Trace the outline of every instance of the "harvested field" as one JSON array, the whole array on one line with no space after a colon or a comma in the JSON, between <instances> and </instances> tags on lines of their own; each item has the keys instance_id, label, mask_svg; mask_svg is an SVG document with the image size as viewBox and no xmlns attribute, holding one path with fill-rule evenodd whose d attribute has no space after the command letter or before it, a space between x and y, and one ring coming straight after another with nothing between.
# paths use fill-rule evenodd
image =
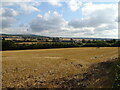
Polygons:
<instances>
[{"instance_id":1,"label":"harvested field","mask_svg":"<svg viewBox=\"0 0 120 90\"><path fill-rule=\"evenodd\" d=\"M83 47L81 48L71 48L51 49L47 49L27 50L22 50L6 51L2 51L2 55L3 79L3 88L60 88L64 87L63 88L92 87L110 87L112 82L110 81L109 83L108 79L112 77L115 74L110 75L112 69L112 72L114 68L112 67L114 64L115 59L118 55L118 48L116 47L103 47L99 48L93 47ZM98 76L96 78L95 74L96 75ZM96 84L92 83L96 82ZM96 72L97 74L93 73Z\"/></svg>"}]
</instances>

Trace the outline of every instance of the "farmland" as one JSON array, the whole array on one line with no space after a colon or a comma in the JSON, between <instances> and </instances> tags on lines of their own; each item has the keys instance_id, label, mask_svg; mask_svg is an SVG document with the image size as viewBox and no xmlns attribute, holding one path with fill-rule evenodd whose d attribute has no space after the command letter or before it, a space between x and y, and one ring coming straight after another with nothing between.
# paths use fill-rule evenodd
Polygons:
<instances>
[{"instance_id":1,"label":"farmland","mask_svg":"<svg viewBox=\"0 0 120 90\"><path fill-rule=\"evenodd\" d=\"M24 50L20 50L6 51L2 51L2 63L3 71L2 69L3 79L2 78L3 82L3 88L50 88L73 87L111 87L112 81L113 80L112 78L111 69L113 69L112 65L116 59L115 59L118 55L118 48L116 47L99 47L101 48L93 47L82 47L80 48L68 48L48 49L44 49ZM92 79L92 75L96 75L94 72L98 72L97 74L97 78ZM111 77L111 81L107 82L103 80L107 80ZM96 82L96 84L92 83ZM97 68L93 67L96 66Z\"/></svg>"}]
</instances>

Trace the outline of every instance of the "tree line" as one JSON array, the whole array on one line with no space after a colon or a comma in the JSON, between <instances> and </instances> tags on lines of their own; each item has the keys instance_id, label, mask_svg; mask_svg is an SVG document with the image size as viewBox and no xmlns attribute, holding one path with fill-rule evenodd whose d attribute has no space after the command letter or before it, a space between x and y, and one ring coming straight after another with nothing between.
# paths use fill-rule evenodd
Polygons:
<instances>
[{"instance_id":1,"label":"tree line","mask_svg":"<svg viewBox=\"0 0 120 90\"><path fill-rule=\"evenodd\" d=\"M75 47L79 47L79 45L74 43L62 43L58 42L48 43L44 43L30 44L17 44L13 41L9 41L3 40L2 43L2 50L18 50L31 49L42 49L55 48L64 48Z\"/></svg>"},{"instance_id":2,"label":"tree line","mask_svg":"<svg viewBox=\"0 0 120 90\"><path fill-rule=\"evenodd\" d=\"M113 41L115 40L111 41L113 40L109 41L111 40L107 41L98 41L86 42L82 43L84 42L56 42L46 43L48 42L44 43L30 44L17 44L16 42L7 40L2 40L2 50L17 50L32 49L41 49L56 48L62 48L77 47L119 47L120 45L120 41Z\"/></svg>"}]
</instances>

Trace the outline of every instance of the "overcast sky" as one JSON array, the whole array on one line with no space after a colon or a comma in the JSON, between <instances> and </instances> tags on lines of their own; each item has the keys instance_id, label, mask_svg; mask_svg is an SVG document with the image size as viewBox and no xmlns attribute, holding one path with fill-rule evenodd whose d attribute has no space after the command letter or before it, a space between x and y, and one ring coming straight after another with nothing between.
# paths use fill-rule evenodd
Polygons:
<instances>
[{"instance_id":1,"label":"overcast sky","mask_svg":"<svg viewBox=\"0 0 120 90\"><path fill-rule=\"evenodd\" d=\"M18 2L16 2L13 0L4 0L4 2L2 2L2 6L0 9L0 18L2 22L1 31L2 29L1 33L14 34L34 34L46 36L51 36L70 37L86 37L105 38L117 38L118 36L118 27L117 23L118 15L118 3L116 2L81 2L81 0L66 0L66 2L64 1L61 2L61 0L48 0L45 2L41 2L37 0L26 0L29 2L23 2L23 0L18 0Z\"/></svg>"}]
</instances>

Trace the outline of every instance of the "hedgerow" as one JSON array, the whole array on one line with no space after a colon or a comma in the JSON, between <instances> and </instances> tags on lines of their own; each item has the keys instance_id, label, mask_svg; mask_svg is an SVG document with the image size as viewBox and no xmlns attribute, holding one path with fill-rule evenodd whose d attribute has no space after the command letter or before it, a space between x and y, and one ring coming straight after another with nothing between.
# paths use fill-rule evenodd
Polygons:
<instances>
[{"instance_id":1,"label":"hedgerow","mask_svg":"<svg viewBox=\"0 0 120 90\"><path fill-rule=\"evenodd\" d=\"M113 86L115 88L120 88L120 57L117 59L119 59L118 63L116 67L116 73L115 82Z\"/></svg>"}]
</instances>

